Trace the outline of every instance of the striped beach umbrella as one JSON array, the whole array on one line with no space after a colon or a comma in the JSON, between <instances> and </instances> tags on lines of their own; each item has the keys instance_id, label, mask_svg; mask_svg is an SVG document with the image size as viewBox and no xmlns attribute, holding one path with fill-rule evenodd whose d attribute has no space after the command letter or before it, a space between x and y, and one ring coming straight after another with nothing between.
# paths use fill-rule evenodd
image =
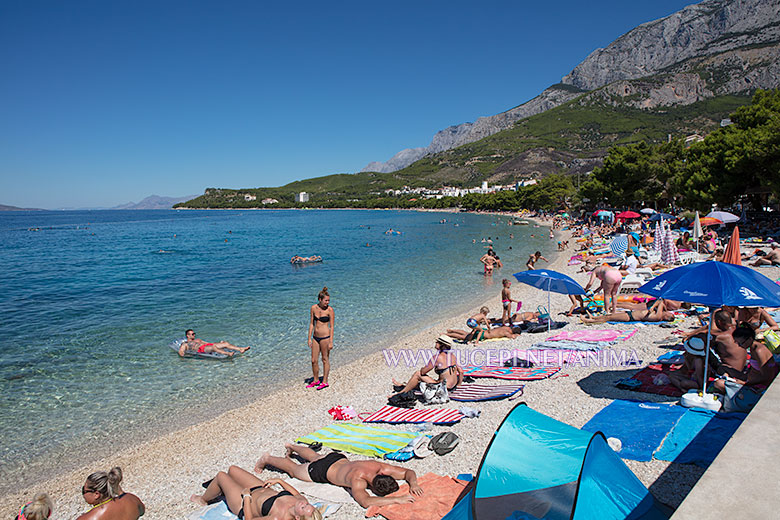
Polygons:
<instances>
[{"instance_id":1,"label":"striped beach umbrella","mask_svg":"<svg viewBox=\"0 0 780 520\"><path fill-rule=\"evenodd\" d=\"M680 262L679 254L675 245L673 236L670 230L664 230L663 235L663 242L661 254L661 259L662 263L669 265L675 264Z\"/></svg>"},{"instance_id":2,"label":"striped beach umbrella","mask_svg":"<svg viewBox=\"0 0 780 520\"><path fill-rule=\"evenodd\" d=\"M619 236L614 238L610 244L610 249L615 256L620 256L624 254L628 248L628 236Z\"/></svg>"},{"instance_id":3,"label":"striped beach umbrella","mask_svg":"<svg viewBox=\"0 0 780 520\"><path fill-rule=\"evenodd\" d=\"M660 252L662 250L663 238L663 232L659 222L656 222L654 236L653 247L656 252Z\"/></svg>"}]
</instances>

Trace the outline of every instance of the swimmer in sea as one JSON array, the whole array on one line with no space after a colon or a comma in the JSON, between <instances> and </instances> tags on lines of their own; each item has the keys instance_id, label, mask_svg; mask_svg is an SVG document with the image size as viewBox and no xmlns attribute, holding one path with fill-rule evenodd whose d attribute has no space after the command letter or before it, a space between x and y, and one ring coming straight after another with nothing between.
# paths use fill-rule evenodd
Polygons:
<instances>
[{"instance_id":1,"label":"swimmer in sea","mask_svg":"<svg viewBox=\"0 0 780 520\"><path fill-rule=\"evenodd\" d=\"M183 357L188 354L217 353L232 356L237 352L243 353L251 348L249 347L239 347L231 344L225 341L221 341L216 343L208 343L195 337L195 333L192 329L188 329L185 333L186 339L181 345L178 351L179 355Z\"/></svg>"}]
</instances>

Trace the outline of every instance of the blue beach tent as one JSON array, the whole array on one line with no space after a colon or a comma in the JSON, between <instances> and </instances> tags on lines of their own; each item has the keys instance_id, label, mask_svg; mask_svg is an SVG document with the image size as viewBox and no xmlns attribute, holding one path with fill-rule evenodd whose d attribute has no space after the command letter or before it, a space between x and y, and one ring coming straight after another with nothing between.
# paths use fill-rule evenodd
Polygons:
<instances>
[{"instance_id":1,"label":"blue beach tent","mask_svg":"<svg viewBox=\"0 0 780 520\"><path fill-rule=\"evenodd\" d=\"M442 520L625 520L656 520L667 519L669 515L614 451L610 448L602 434L586 432L555 420L535 411L521 403L510 412L496 431L485 453L472 488Z\"/></svg>"}]
</instances>

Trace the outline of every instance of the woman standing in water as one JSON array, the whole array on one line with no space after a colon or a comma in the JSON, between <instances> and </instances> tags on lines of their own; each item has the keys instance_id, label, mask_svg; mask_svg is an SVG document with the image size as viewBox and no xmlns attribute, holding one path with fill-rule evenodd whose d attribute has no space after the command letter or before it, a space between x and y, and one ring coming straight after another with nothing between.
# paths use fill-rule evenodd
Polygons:
<instances>
[{"instance_id":1,"label":"woman standing in water","mask_svg":"<svg viewBox=\"0 0 780 520\"><path fill-rule=\"evenodd\" d=\"M308 334L308 344L311 349L311 356L313 376L312 382L308 384L307 388L315 387L318 391L329 387L328 379L330 368L329 354L333 346L334 325L335 317L333 308L329 306L330 298L327 287L323 287L318 296L318 303L311 307ZM322 358L323 372L322 382L319 379L319 360L320 354Z\"/></svg>"}]
</instances>

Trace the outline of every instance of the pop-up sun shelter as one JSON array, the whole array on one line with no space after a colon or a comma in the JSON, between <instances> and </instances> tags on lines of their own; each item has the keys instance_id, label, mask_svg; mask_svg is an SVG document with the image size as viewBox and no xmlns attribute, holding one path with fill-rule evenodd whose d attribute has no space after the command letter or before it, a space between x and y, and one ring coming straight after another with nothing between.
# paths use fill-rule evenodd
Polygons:
<instances>
[{"instance_id":1,"label":"pop-up sun shelter","mask_svg":"<svg viewBox=\"0 0 780 520\"><path fill-rule=\"evenodd\" d=\"M521 403L510 412L496 431L484 455L472 488L442 520L580 520L588 519L609 520L616 519L646 520L667 519L668 515L641 482L610 447L601 433L585 432L539 413Z\"/></svg>"}]
</instances>

